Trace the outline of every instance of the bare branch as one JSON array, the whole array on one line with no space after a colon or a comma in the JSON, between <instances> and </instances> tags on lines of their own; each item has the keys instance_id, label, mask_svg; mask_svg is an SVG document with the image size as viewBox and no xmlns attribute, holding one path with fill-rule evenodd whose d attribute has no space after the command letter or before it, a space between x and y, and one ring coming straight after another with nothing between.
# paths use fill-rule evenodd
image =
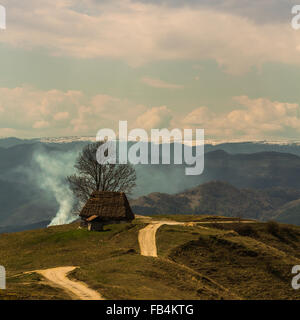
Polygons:
<instances>
[{"instance_id":1,"label":"bare branch","mask_svg":"<svg viewBox=\"0 0 300 320\"><path fill-rule=\"evenodd\" d=\"M110 191L131 193L132 189L136 186L136 173L134 167L130 164L118 164L98 163L96 157L97 150L104 142L98 142L85 146L77 159L75 164L76 174L67 177L67 181L72 191L78 200L78 207L82 206L89 198L93 191Z\"/></svg>"}]
</instances>

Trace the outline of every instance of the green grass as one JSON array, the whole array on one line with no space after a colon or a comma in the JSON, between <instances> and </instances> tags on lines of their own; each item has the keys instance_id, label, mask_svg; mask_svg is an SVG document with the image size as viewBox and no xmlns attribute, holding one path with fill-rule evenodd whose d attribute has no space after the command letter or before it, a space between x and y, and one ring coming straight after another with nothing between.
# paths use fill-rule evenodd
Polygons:
<instances>
[{"instance_id":1,"label":"green grass","mask_svg":"<svg viewBox=\"0 0 300 320\"><path fill-rule=\"evenodd\" d=\"M138 231L146 225L138 221L131 224L125 224L106 226L104 232L90 232L84 229L78 229L78 224L74 224L38 230L9 234L0 235L1 264L5 266L7 271L7 290L0 293L0 299L66 299L70 297L62 290L53 288L37 274L24 274L24 272L61 266L79 266L69 276L83 281L109 299L211 299L232 298L232 296L224 293L224 289L217 288L212 284L199 278L198 274L175 264L170 261L141 256L139 252L138 240Z\"/></svg>"},{"instance_id":2,"label":"green grass","mask_svg":"<svg viewBox=\"0 0 300 320\"><path fill-rule=\"evenodd\" d=\"M9 277L7 281L7 290L0 292L0 300L4 299L5 300L60 300L69 299L69 296L62 290L58 288L55 288L46 283L41 275L34 273L30 274L24 274L18 275L14 277Z\"/></svg>"},{"instance_id":3,"label":"green grass","mask_svg":"<svg viewBox=\"0 0 300 320\"><path fill-rule=\"evenodd\" d=\"M108 299L178 299L182 300L189 299L217 299L234 298L234 297L202 277L192 270L190 270L166 260L160 260L149 257L145 257L135 254L130 254L111 258L104 260L102 264L96 263L85 266L73 272L72 276L89 284L93 289L98 290Z\"/></svg>"},{"instance_id":4,"label":"green grass","mask_svg":"<svg viewBox=\"0 0 300 320\"><path fill-rule=\"evenodd\" d=\"M244 225L239 223L209 224L190 226L163 226L158 230L157 241L159 258L144 257L139 254L138 233L146 224L138 220L132 223L106 226L104 232L90 232L84 229L79 229L79 224L74 224L18 233L0 235L0 264L5 266L7 271L7 290L0 292L0 299L69 299L69 295L59 288L53 288L38 274L25 272L61 266L78 266L70 275L70 277L84 282L108 299L231 299L235 298L254 299L298 299L300 293L290 288L292 265L300 264L300 228L270 223L257 223ZM223 217L195 216L177 216L176 220L181 222L223 220ZM163 220L173 220L173 216L159 216Z\"/></svg>"},{"instance_id":5,"label":"green grass","mask_svg":"<svg viewBox=\"0 0 300 320\"><path fill-rule=\"evenodd\" d=\"M38 230L22 232L13 234L4 234L0 235L0 241L1 263L7 268L8 272L13 274L17 272L68 265L79 265L99 260L99 254L102 258L110 256L114 253L122 252L131 249L138 250L137 235L139 224L123 224L106 226L104 232L92 232L82 229L78 229L78 224L70 224L72 225L61 226ZM126 232L126 241L120 243L119 235Z\"/></svg>"},{"instance_id":6,"label":"green grass","mask_svg":"<svg viewBox=\"0 0 300 320\"><path fill-rule=\"evenodd\" d=\"M206 229L200 229L196 226L191 228L178 226L165 226L160 229L157 237L159 254L175 262L186 266L203 275L213 279L218 283L229 289L231 293L234 293L244 299L300 299L299 292L291 288L291 270L293 266L300 263L299 249L300 245L300 227L275 224L275 228L273 224L265 223L259 223L246 225L237 223L232 224L219 224L205 225Z\"/></svg>"},{"instance_id":7,"label":"green grass","mask_svg":"<svg viewBox=\"0 0 300 320\"><path fill-rule=\"evenodd\" d=\"M198 222L217 221L232 221L239 220L239 218L225 217L221 216L203 215L181 215L175 214L173 215L155 215L151 217L156 220L168 220L180 222Z\"/></svg>"},{"instance_id":8,"label":"green grass","mask_svg":"<svg viewBox=\"0 0 300 320\"><path fill-rule=\"evenodd\" d=\"M0 293L0 298L8 298L12 297L21 299L28 298L34 298L48 299L52 297L67 297L63 292L60 296L53 292L52 288L37 281L30 281L30 285L23 281L23 276L18 276L23 272L60 266L76 266L83 267L116 256L120 256L131 250L138 252L137 234L139 229L145 225L138 223L128 224L112 225L106 226L104 232L92 232L82 229L78 229L79 225L75 224L44 229L10 234L4 234L0 235L0 245L1 259L0 263L5 266L7 273L7 290ZM29 293L35 293L36 291L45 293L40 295ZM41 287L35 291L37 285ZM23 294L29 292L28 296Z\"/></svg>"}]
</instances>

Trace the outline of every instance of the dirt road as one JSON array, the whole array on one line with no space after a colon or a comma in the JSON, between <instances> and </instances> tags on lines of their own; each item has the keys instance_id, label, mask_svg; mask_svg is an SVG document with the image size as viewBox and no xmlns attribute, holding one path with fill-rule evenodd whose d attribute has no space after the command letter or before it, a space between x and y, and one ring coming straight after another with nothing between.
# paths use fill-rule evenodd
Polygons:
<instances>
[{"instance_id":1,"label":"dirt road","mask_svg":"<svg viewBox=\"0 0 300 320\"><path fill-rule=\"evenodd\" d=\"M146 256L157 257L156 237L156 233L159 228L163 225L167 224L168 225L183 225L183 223L168 221L152 221L151 223L144 228L139 231L139 234L138 239L140 247L141 255Z\"/></svg>"},{"instance_id":2,"label":"dirt road","mask_svg":"<svg viewBox=\"0 0 300 320\"><path fill-rule=\"evenodd\" d=\"M75 299L82 300L104 300L104 298L97 292L91 289L85 284L81 282L71 280L67 278L67 274L75 269L77 267L71 266L69 267L61 267L34 271L45 277L49 281L55 285L65 290L71 296Z\"/></svg>"},{"instance_id":3,"label":"dirt road","mask_svg":"<svg viewBox=\"0 0 300 320\"><path fill-rule=\"evenodd\" d=\"M157 230L163 225L185 225L194 224L194 225L198 224L227 223L232 223L237 221L221 221L209 222L211 221L197 222L183 223L172 221L155 221L148 217L144 217L140 216L137 218L143 219L149 224L144 228L139 231L138 241L139 243L141 255L153 257L157 257L156 234ZM241 221L241 223L253 223L253 221Z\"/></svg>"},{"instance_id":4,"label":"dirt road","mask_svg":"<svg viewBox=\"0 0 300 320\"><path fill-rule=\"evenodd\" d=\"M74 270L77 267L71 266L65 267L60 267L42 270L32 271L40 274L50 282L54 286L59 287L66 291L72 298L80 300L105 300L98 292L91 289L84 283L82 282L71 280L67 277L67 274ZM156 221L149 217L141 217L143 216L137 218L143 219L146 223L150 223L147 226L139 231L138 239L140 247L141 255L153 257L157 257L156 234L157 230L163 225L184 225L188 226L190 223L185 223L173 221ZM231 223L234 221L206 222L201 222L201 224L218 223ZM242 221L242 223L248 223L253 221ZM198 223L191 223L193 224L199 224Z\"/></svg>"}]
</instances>

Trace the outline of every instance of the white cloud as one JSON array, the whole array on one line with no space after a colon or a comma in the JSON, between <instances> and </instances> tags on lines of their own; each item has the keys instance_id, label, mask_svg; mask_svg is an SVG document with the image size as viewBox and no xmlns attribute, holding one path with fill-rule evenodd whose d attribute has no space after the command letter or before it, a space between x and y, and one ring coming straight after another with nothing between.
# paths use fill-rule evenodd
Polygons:
<instances>
[{"instance_id":1,"label":"white cloud","mask_svg":"<svg viewBox=\"0 0 300 320\"><path fill-rule=\"evenodd\" d=\"M246 96L240 96L233 99L240 107L224 114L218 114L210 110L206 107L201 107L194 110L184 117L182 124L185 126L190 126L194 127L205 128L207 135L220 138L225 137L231 138L232 137L238 138L242 137L261 138L278 136L279 135L284 136L288 134L298 135L300 132L300 108L298 104L289 103L274 101L265 98L251 99Z\"/></svg>"},{"instance_id":2,"label":"white cloud","mask_svg":"<svg viewBox=\"0 0 300 320\"><path fill-rule=\"evenodd\" d=\"M131 0L116 0L100 2L88 0L42 0L27 0L26 3L18 0L2 0L3 4L7 7L9 24L7 30L1 34L0 42L27 49L38 48L46 48L54 55L70 56L81 58L107 57L124 60L134 67L151 61L185 59L189 60L212 59L216 61L228 72L239 74L248 70L253 66L260 66L266 62L280 62L300 65L300 55L298 49L300 42L300 33L292 29L289 22L272 21L262 24L227 11L222 11L207 7L192 7L188 6L172 7L161 4L141 3Z\"/></svg>"},{"instance_id":3,"label":"white cloud","mask_svg":"<svg viewBox=\"0 0 300 320\"><path fill-rule=\"evenodd\" d=\"M0 136L38 137L53 136L96 135L97 131L102 128L111 128L117 131L120 120L127 120L130 128L140 127L148 129L153 127L168 126L171 118L171 111L165 106L150 109L143 105L135 103L126 99L121 99L107 95L101 94L90 97L79 91L61 91L57 90L43 91L32 87L5 88L0 88Z\"/></svg>"},{"instance_id":4,"label":"white cloud","mask_svg":"<svg viewBox=\"0 0 300 320\"><path fill-rule=\"evenodd\" d=\"M129 129L136 128L143 128L147 130L155 128L204 128L207 137L218 138L265 138L278 136L283 137L291 136L296 137L300 132L300 106L295 103L272 101L266 98L251 99L246 96L238 96L233 99L235 105L233 110L226 113L217 113L204 106L198 108L184 115L171 111L167 106L149 107L135 103L126 99L121 99L104 94L100 94L90 97L79 91L65 91L54 90L44 91L29 87L20 87L16 88L0 88L0 136L36 137L86 135L95 135L100 128L111 128L117 132L119 120L128 120Z\"/></svg>"},{"instance_id":5,"label":"white cloud","mask_svg":"<svg viewBox=\"0 0 300 320\"><path fill-rule=\"evenodd\" d=\"M151 87L157 88L170 89L181 89L185 87L182 85L175 84L166 82L159 79L150 78L148 77L143 77L141 81L145 84Z\"/></svg>"},{"instance_id":6,"label":"white cloud","mask_svg":"<svg viewBox=\"0 0 300 320\"><path fill-rule=\"evenodd\" d=\"M145 112L145 113L138 117L136 123L137 127L146 129L147 130L165 128L169 128L172 117L171 110L169 109L165 106L160 106L162 107L155 107Z\"/></svg>"},{"instance_id":7,"label":"white cloud","mask_svg":"<svg viewBox=\"0 0 300 320\"><path fill-rule=\"evenodd\" d=\"M48 128L50 125L51 124L47 121L40 120L42 121L37 121L33 124L33 128L36 129L41 129Z\"/></svg>"},{"instance_id":8,"label":"white cloud","mask_svg":"<svg viewBox=\"0 0 300 320\"><path fill-rule=\"evenodd\" d=\"M193 8L201 7L207 8L211 8L220 12L228 12L249 18L259 23L266 23L272 21L285 22L291 10L291 7L295 4L294 0L233 0L135 0L140 2L149 3L149 2L156 3L166 4L169 6L178 7L189 6Z\"/></svg>"},{"instance_id":9,"label":"white cloud","mask_svg":"<svg viewBox=\"0 0 300 320\"><path fill-rule=\"evenodd\" d=\"M53 119L57 121L64 120L65 120L69 118L69 113L67 112L57 112L59 113L55 114L53 118L55 118Z\"/></svg>"},{"instance_id":10,"label":"white cloud","mask_svg":"<svg viewBox=\"0 0 300 320\"><path fill-rule=\"evenodd\" d=\"M17 136L17 135L21 133L16 130L12 128L0 128L0 137L8 137Z\"/></svg>"},{"instance_id":11,"label":"white cloud","mask_svg":"<svg viewBox=\"0 0 300 320\"><path fill-rule=\"evenodd\" d=\"M183 121L183 123L187 123L186 124L195 126L204 125L209 121L211 121L213 116L213 113L209 111L210 110L206 107L200 107L187 114Z\"/></svg>"}]
</instances>

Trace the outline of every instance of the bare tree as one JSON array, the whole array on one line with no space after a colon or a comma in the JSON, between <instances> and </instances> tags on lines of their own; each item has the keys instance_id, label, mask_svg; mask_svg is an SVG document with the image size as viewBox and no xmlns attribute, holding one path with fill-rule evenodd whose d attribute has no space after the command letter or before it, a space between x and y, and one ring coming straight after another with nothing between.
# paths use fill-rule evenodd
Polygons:
<instances>
[{"instance_id":1,"label":"bare tree","mask_svg":"<svg viewBox=\"0 0 300 320\"><path fill-rule=\"evenodd\" d=\"M106 191L125 192L130 193L136 185L136 174L135 170L131 164L118 164L100 163L97 161L96 154L98 149L104 142L98 142L96 143L90 144L84 147L82 151L79 155L76 161L75 166L77 173L67 177L67 180L78 201L77 205L79 209L89 198L92 192L97 191Z\"/></svg>"}]
</instances>

